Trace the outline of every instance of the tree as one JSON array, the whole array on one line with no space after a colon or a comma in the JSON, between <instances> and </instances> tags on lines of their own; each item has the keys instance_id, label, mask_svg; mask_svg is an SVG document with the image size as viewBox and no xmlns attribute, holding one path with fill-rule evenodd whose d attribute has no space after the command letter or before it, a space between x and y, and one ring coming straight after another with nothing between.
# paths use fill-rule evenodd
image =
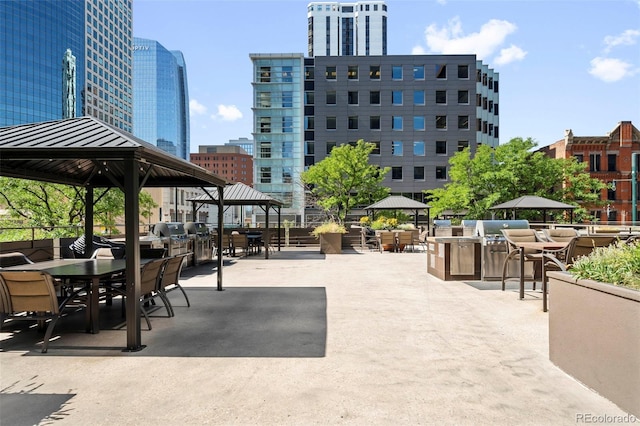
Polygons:
<instances>
[{"instance_id":1,"label":"tree","mask_svg":"<svg viewBox=\"0 0 640 426\"><path fill-rule=\"evenodd\" d=\"M388 195L389 189L380 185L390 168L381 168L376 165L369 164L369 154L376 148L374 144L359 140L355 145L345 144L334 148L329 156L317 163L301 174L302 182L309 186L311 194L316 198L316 202L330 217L343 224L347 214L353 207L378 201Z\"/></svg>"},{"instance_id":2,"label":"tree","mask_svg":"<svg viewBox=\"0 0 640 426\"><path fill-rule=\"evenodd\" d=\"M8 213L8 219L4 222L19 222L22 226L41 228L49 232L48 237L75 235L70 229L81 225L84 220L85 208L85 190L78 187L28 180L2 177L0 181L0 205L6 206ZM107 231L112 231L115 227L116 221L124 215L124 194L117 187L107 189L97 189L95 195L94 217L96 225L103 225ZM141 210L148 212L157 205L147 191L141 191L140 196Z\"/></svg>"},{"instance_id":3,"label":"tree","mask_svg":"<svg viewBox=\"0 0 640 426\"><path fill-rule=\"evenodd\" d=\"M466 218L481 219L485 217L492 206L526 195L535 195L575 205L580 203L597 204L599 199L599 193L606 185L598 179L592 179L583 166L574 159L552 159L540 152L532 151L538 145L531 139L514 138L507 143L493 148L481 144L472 158L469 148L457 153L450 160L449 174L451 181L442 188L424 191L430 198L431 211L435 216L448 209L459 211L467 210ZM586 209L577 209L578 219L585 219ZM524 212L523 216L536 213Z\"/></svg>"}]
</instances>

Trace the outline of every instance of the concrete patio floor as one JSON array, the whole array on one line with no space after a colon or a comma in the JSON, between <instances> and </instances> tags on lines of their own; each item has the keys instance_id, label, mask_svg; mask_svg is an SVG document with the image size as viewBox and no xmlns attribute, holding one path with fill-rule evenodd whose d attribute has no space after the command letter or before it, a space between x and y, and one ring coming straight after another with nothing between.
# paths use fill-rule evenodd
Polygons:
<instances>
[{"instance_id":1,"label":"concrete patio floor","mask_svg":"<svg viewBox=\"0 0 640 426\"><path fill-rule=\"evenodd\" d=\"M328 424L371 425L562 425L592 423L627 414L609 401L571 378L548 360L548 313L542 312L541 293L528 291L525 300L519 301L515 284L503 293L496 282L445 282L426 274L426 253L387 253L348 251L341 255L320 255L317 247L284 249L266 260L261 256L225 258L224 291L215 291L214 263L184 269L182 282L192 303L189 309L180 291L170 293L177 316L168 319L163 307L152 314L153 330L147 330L143 320L142 342L147 348L135 353L121 352L127 341L118 303L101 309L101 332L96 335L82 333L81 312L59 320L48 354L40 354L39 334L20 323L2 329L0 358L0 424L139 425L324 425Z\"/></svg>"}]
</instances>

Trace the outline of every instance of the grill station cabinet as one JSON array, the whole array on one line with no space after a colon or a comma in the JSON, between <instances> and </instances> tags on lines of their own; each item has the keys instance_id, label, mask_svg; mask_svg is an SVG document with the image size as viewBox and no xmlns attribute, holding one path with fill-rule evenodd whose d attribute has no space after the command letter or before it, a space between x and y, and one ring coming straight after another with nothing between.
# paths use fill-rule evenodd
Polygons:
<instances>
[{"instance_id":1,"label":"grill station cabinet","mask_svg":"<svg viewBox=\"0 0 640 426\"><path fill-rule=\"evenodd\" d=\"M210 261L212 260L212 238L209 229L205 223L195 222L187 222L185 225L185 229L190 240L193 251L193 261L194 265Z\"/></svg>"},{"instance_id":2,"label":"grill station cabinet","mask_svg":"<svg viewBox=\"0 0 640 426\"><path fill-rule=\"evenodd\" d=\"M427 238L427 272L432 275L446 281L467 280L476 280L480 279L481 254L480 247L480 238L472 236L457 236L453 237L439 236Z\"/></svg>"},{"instance_id":3,"label":"grill station cabinet","mask_svg":"<svg viewBox=\"0 0 640 426\"><path fill-rule=\"evenodd\" d=\"M189 239L183 223L179 222L159 222L153 226L152 231L153 234L160 238L164 246L167 250L167 256L173 256L183 254L189 254ZM189 258L187 263L189 265Z\"/></svg>"},{"instance_id":4,"label":"grill station cabinet","mask_svg":"<svg viewBox=\"0 0 640 426\"><path fill-rule=\"evenodd\" d=\"M526 220L478 220L476 223L476 233L481 239L481 281L501 280L504 262L508 254L509 249L506 241L502 233L502 229L529 229L529 222ZM515 277L519 276L519 262L515 259L509 262L506 277ZM525 277L533 277L533 266L529 262L525 266Z\"/></svg>"}]
</instances>

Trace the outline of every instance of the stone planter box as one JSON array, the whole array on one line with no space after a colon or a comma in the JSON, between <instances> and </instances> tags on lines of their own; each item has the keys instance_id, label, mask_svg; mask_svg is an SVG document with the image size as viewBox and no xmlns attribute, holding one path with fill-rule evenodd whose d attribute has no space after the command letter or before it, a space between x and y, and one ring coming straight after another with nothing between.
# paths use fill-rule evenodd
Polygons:
<instances>
[{"instance_id":1,"label":"stone planter box","mask_svg":"<svg viewBox=\"0 0 640 426\"><path fill-rule=\"evenodd\" d=\"M565 272L550 272L548 274L551 306L549 312L549 355L552 362L568 374L600 394L631 414L640 417L640 291L633 290L590 280L579 280Z\"/></svg>"},{"instance_id":2,"label":"stone planter box","mask_svg":"<svg viewBox=\"0 0 640 426\"><path fill-rule=\"evenodd\" d=\"M324 254L342 254L342 233L324 233L319 235L320 245L320 252Z\"/></svg>"}]
</instances>

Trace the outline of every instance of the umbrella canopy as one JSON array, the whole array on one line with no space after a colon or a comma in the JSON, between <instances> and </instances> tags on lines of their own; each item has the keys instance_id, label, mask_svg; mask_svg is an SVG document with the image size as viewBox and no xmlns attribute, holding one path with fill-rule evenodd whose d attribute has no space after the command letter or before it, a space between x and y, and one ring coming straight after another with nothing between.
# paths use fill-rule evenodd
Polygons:
<instances>
[{"instance_id":1,"label":"umbrella canopy","mask_svg":"<svg viewBox=\"0 0 640 426\"><path fill-rule=\"evenodd\" d=\"M515 210L542 210L546 221L546 210L571 210L571 222L573 218L573 210L578 207L568 204L538 196L523 196L497 205L489 208L493 210L512 210L512 214L515 219Z\"/></svg>"},{"instance_id":2,"label":"umbrella canopy","mask_svg":"<svg viewBox=\"0 0 640 426\"><path fill-rule=\"evenodd\" d=\"M418 227L418 218L419 210L427 210L427 219L429 216L429 212L430 206L421 202L409 198L404 196L389 196L381 200L366 207L365 209L368 213L370 211L375 215L375 210L411 210L415 212L414 216L415 226ZM429 222L428 218L427 222Z\"/></svg>"}]
</instances>

